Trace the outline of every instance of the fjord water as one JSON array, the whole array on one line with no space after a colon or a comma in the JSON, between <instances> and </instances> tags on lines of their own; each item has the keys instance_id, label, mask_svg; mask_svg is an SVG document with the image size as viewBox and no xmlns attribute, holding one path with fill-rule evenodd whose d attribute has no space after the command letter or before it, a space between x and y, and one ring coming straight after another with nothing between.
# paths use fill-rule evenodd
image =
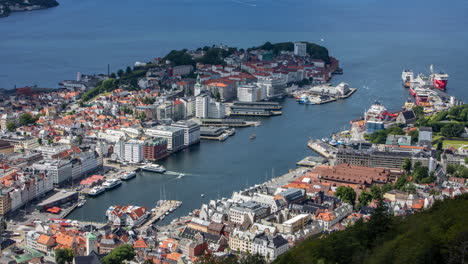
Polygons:
<instances>
[{"instance_id":1,"label":"fjord water","mask_svg":"<svg viewBox=\"0 0 468 264\"><path fill-rule=\"evenodd\" d=\"M64 79L73 79L77 71L86 73L105 72L110 63L112 72L138 61L146 61L165 54L172 49L190 48L221 43L239 47L250 47L268 41L274 42L304 40L321 44L327 47L332 55L340 60L346 74L334 78L333 83L344 81L360 90L347 100L320 106L302 106L289 99L284 101L283 116L261 119L263 126L238 130L235 136L222 143L204 141L199 145L174 155L161 162L170 171L184 173L185 177L177 178L177 174L162 175L145 173L115 189L89 201L84 207L75 211L70 218L103 221L105 208L113 204L128 203L153 206L165 189L165 198L182 200L185 204L172 215L177 216L199 207L201 203L214 198L230 195L231 192L282 174L294 167L296 162L305 156L314 154L305 146L309 137L321 138L341 129L351 120L360 116L369 105L378 100L391 110L398 110L409 94L401 85L401 71L406 68L427 72L430 64L450 74L448 92L463 100L467 100L468 66L467 1L418 0L412 1L348 0L248 0L244 1L224 0L140 0L136 1L114 0L61 0L59 8L23 13L15 13L11 17L0 19L0 88L37 84L44 87L56 87L58 82ZM258 136L255 140L247 139L253 132Z\"/></svg>"}]
</instances>

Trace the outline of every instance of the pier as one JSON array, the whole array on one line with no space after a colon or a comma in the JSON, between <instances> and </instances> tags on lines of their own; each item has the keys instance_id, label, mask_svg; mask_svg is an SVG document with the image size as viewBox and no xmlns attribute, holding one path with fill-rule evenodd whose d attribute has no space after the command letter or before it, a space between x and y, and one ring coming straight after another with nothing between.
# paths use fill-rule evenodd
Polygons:
<instances>
[{"instance_id":1,"label":"pier","mask_svg":"<svg viewBox=\"0 0 468 264\"><path fill-rule=\"evenodd\" d=\"M174 200L169 200L164 202L161 206L157 207L155 211L151 214L150 218L140 227L138 228L142 229L146 229L147 228L162 217L164 215L168 212L169 212L171 208L176 208L180 206L182 202Z\"/></svg>"},{"instance_id":2,"label":"pier","mask_svg":"<svg viewBox=\"0 0 468 264\"><path fill-rule=\"evenodd\" d=\"M315 141L312 140L308 142L307 146L319 154L325 157L325 158L329 158L333 155L337 153L337 149L319 140L315 140Z\"/></svg>"},{"instance_id":3,"label":"pier","mask_svg":"<svg viewBox=\"0 0 468 264\"><path fill-rule=\"evenodd\" d=\"M257 126L261 124L261 122L257 121L247 121L239 119L201 119L202 125L205 126L227 127L242 127Z\"/></svg>"}]
</instances>

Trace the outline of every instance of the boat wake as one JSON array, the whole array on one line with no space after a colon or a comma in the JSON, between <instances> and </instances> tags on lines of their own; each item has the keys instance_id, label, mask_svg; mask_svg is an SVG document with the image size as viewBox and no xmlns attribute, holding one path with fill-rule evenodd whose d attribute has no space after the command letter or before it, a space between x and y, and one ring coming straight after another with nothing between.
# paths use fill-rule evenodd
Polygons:
<instances>
[{"instance_id":1,"label":"boat wake","mask_svg":"<svg viewBox=\"0 0 468 264\"><path fill-rule=\"evenodd\" d=\"M250 3L237 0L231 0L232 2L241 4L248 5L252 7L256 7L258 5Z\"/></svg>"}]
</instances>

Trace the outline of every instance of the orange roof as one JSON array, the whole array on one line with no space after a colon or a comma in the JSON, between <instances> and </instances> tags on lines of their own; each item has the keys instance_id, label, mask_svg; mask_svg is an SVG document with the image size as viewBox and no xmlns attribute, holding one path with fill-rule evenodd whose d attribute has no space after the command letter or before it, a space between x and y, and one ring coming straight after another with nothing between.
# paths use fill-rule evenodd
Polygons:
<instances>
[{"instance_id":1,"label":"orange roof","mask_svg":"<svg viewBox=\"0 0 468 264\"><path fill-rule=\"evenodd\" d=\"M42 234L41 234L38 239L37 242L38 243L46 245L50 242L51 242L52 238L52 237Z\"/></svg>"},{"instance_id":2,"label":"orange roof","mask_svg":"<svg viewBox=\"0 0 468 264\"><path fill-rule=\"evenodd\" d=\"M332 221L334 219L334 215L330 212L323 212L325 213L320 213L317 218L322 220L325 221Z\"/></svg>"},{"instance_id":3,"label":"orange roof","mask_svg":"<svg viewBox=\"0 0 468 264\"><path fill-rule=\"evenodd\" d=\"M67 235L63 233L57 233L56 238L56 242L59 244L68 248L72 248L74 241L74 237L72 236Z\"/></svg>"},{"instance_id":4,"label":"orange roof","mask_svg":"<svg viewBox=\"0 0 468 264\"><path fill-rule=\"evenodd\" d=\"M181 253L173 252L169 254L168 254L166 258L174 261L178 261L179 259L182 255Z\"/></svg>"},{"instance_id":5,"label":"orange roof","mask_svg":"<svg viewBox=\"0 0 468 264\"><path fill-rule=\"evenodd\" d=\"M133 247L136 248L148 248L148 245L144 239L140 237L137 241L134 242Z\"/></svg>"}]
</instances>

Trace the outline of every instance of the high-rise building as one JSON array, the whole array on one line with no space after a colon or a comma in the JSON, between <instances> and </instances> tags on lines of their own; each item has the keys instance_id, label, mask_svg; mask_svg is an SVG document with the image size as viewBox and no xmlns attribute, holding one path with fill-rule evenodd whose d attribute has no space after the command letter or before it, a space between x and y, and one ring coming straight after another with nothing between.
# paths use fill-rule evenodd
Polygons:
<instances>
[{"instance_id":1,"label":"high-rise building","mask_svg":"<svg viewBox=\"0 0 468 264\"><path fill-rule=\"evenodd\" d=\"M124 160L128 162L130 162L137 163L142 161L143 159L143 144L144 142L140 140L130 140L125 143L124 148Z\"/></svg>"},{"instance_id":2,"label":"high-rise building","mask_svg":"<svg viewBox=\"0 0 468 264\"><path fill-rule=\"evenodd\" d=\"M203 93L196 96L196 112L195 116L198 118L208 118L208 110L209 98L207 94Z\"/></svg>"},{"instance_id":3,"label":"high-rise building","mask_svg":"<svg viewBox=\"0 0 468 264\"><path fill-rule=\"evenodd\" d=\"M157 126L150 128L146 130L146 134L153 137L159 137L164 138L168 141L167 147L169 151L174 152L180 150L184 148L184 129L176 127L168 126L164 126L160 125L162 126Z\"/></svg>"},{"instance_id":4,"label":"high-rise building","mask_svg":"<svg viewBox=\"0 0 468 264\"><path fill-rule=\"evenodd\" d=\"M302 57L306 56L307 48L307 44L305 43L299 42L295 42L294 45L294 55L298 56L302 56Z\"/></svg>"},{"instance_id":5,"label":"high-rise building","mask_svg":"<svg viewBox=\"0 0 468 264\"><path fill-rule=\"evenodd\" d=\"M189 121L179 121L171 125L174 127L180 128L184 129L184 145L187 146L197 143L200 141L200 129L201 125L193 121L187 120Z\"/></svg>"},{"instance_id":6,"label":"high-rise building","mask_svg":"<svg viewBox=\"0 0 468 264\"><path fill-rule=\"evenodd\" d=\"M265 98L265 94L264 89L255 85L239 85L237 89L237 93L238 101L243 102L254 102L262 100Z\"/></svg>"}]
</instances>

